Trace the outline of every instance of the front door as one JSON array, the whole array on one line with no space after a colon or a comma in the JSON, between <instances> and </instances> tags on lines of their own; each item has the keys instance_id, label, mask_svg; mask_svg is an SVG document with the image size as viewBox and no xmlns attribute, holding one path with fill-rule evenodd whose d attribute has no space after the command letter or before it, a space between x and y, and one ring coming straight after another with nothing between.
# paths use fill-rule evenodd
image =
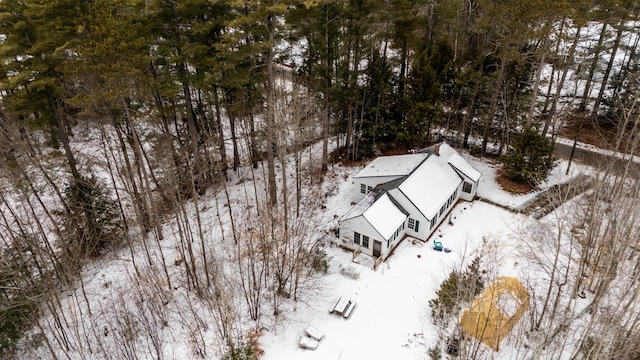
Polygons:
<instances>
[{"instance_id":1,"label":"front door","mask_svg":"<svg viewBox=\"0 0 640 360\"><path fill-rule=\"evenodd\" d=\"M373 256L375 257L379 257L381 254L381 242L379 241L374 240L373 245Z\"/></svg>"}]
</instances>

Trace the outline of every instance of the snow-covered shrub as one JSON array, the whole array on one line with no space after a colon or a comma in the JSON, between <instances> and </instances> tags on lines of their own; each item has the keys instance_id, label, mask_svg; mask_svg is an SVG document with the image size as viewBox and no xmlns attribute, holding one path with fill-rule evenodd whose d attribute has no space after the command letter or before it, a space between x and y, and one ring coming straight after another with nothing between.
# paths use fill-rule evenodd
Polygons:
<instances>
[{"instance_id":1,"label":"snow-covered shrub","mask_svg":"<svg viewBox=\"0 0 640 360\"><path fill-rule=\"evenodd\" d=\"M313 269L317 272L325 274L327 273L329 265L328 264L326 252L320 249L316 249L311 252L311 265Z\"/></svg>"},{"instance_id":2,"label":"snow-covered shrub","mask_svg":"<svg viewBox=\"0 0 640 360\"><path fill-rule=\"evenodd\" d=\"M346 266L348 267L341 267L340 272L341 274L350 278L354 280L356 280L359 278L360 274L355 268L351 266Z\"/></svg>"}]
</instances>

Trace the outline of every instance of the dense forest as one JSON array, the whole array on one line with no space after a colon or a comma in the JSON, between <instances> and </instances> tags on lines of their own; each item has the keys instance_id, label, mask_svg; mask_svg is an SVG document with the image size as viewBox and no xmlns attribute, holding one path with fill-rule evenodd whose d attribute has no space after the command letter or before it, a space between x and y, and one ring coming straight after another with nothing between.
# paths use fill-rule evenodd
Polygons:
<instances>
[{"instance_id":1,"label":"dense forest","mask_svg":"<svg viewBox=\"0 0 640 360\"><path fill-rule=\"evenodd\" d=\"M332 161L357 162L390 151L424 147L442 139L481 157L502 155L525 134L580 138L584 129L596 129L610 149L631 154L636 149L640 3L632 0L527 1L499 0L308 0L217 0L1 0L0 7L0 357L11 359L19 348L41 347L51 359L90 358L115 350L95 339L97 333L110 331L118 343L117 358L162 357L159 340L168 319L163 306L172 301L191 304L183 314L194 356L242 359L255 355L256 333L247 332L239 319L249 318L259 324L264 312L277 316L281 303L311 285L313 272L327 271L314 229L318 224L309 210L323 207L319 184ZM138 300L136 331L145 333L147 342L126 341L132 330L132 310L114 298L108 310L92 304L84 290L82 270L122 250L131 252L134 270L130 281L140 284L131 295ZM102 328L98 317L92 329L83 328L77 317L109 310L120 315L113 328ZM599 179L609 200L629 195L625 178ZM212 317L220 349L206 348L198 313ZM232 205L231 183L250 182L264 175L265 185L245 186L245 203ZM175 265L160 249L168 232L177 237ZM547 306L558 275L554 266L548 297L536 327L545 326ZM211 238L227 243L230 251L218 254L207 245ZM231 272L236 274L238 297L225 293ZM603 297L611 282L607 276L591 285ZM181 301L166 294L177 283L187 289ZM74 289L73 311L62 305L65 289ZM218 195L215 205L198 203L209 190ZM214 205L216 218L204 218L199 212ZM588 240L611 229L603 221ZM637 332L623 330L627 338L637 339ZM238 261L217 261L229 253ZM230 231L211 231L212 226L228 227ZM318 158L308 149L319 144Z\"/></svg>"}]
</instances>

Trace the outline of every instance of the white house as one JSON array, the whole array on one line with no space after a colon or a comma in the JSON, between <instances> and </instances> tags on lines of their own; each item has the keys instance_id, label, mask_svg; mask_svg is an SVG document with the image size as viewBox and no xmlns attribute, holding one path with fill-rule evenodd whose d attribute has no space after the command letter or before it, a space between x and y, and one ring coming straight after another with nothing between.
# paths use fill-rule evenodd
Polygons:
<instances>
[{"instance_id":1,"label":"white house","mask_svg":"<svg viewBox=\"0 0 640 360\"><path fill-rule=\"evenodd\" d=\"M475 198L477 187L481 174L465 160L450 146L443 142L414 154L380 157L373 161L354 177L354 186L352 199L359 199L358 203L339 220L339 237L341 246L384 260L406 235L426 241L446 216L459 199L471 201Z\"/></svg>"}]
</instances>

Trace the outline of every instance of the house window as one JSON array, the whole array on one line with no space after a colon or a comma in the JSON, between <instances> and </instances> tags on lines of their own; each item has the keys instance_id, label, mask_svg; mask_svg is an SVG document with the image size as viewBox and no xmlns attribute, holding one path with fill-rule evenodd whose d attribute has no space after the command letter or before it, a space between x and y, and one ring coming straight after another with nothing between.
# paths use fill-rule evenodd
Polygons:
<instances>
[{"instance_id":1,"label":"house window","mask_svg":"<svg viewBox=\"0 0 640 360\"><path fill-rule=\"evenodd\" d=\"M430 230L434 228L436 224L437 220L437 216L434 216L432 220L431 221L430 226Z\"/></svg>"},{"instance_id":2,"label":"house window","mask_svg":"<svg viewBox=\"0 0 640 360\"><path fill-rule=\"evenodd\" d=\"M387 239L387 248L391 247L390 246L390 241L391 240Z\"/></svg>"},{"instance_id":3,"label":"house window","mask_svg":"<svg viewBox=\"0 0 640 360\"><path fill-rule=\"evenodd\" d=\"M409 218L408 224L408 228L414 230L415 226L415 219Z\"/></svg>"},{"instance_id":4,"label":"house window","mask_svg":"<svg viewBox=\"0 0 640 360\"><path fill-rule=\"evenodd\" d=\"M362 238L362 246L366 248L369 248L369 237L365 235L363 235Z\"/></svg>"},{"instance_id":5,"label":"house window","mask_svg":"<svg viewBox=\"0 0 640 360\"><path fill-rule=\"evenodd\" d=\"M462 191L466 193L471 193L472 189L472 184L468 182L464 182L463 184Z\"/></svg>"},{"instance_id":6,"label":"house window","mask_svg":"<svg viewBox=\"0 0 640 360\"><path fill-rule=\"evenodd\" d=\"M361 234L357 233L359 232L354 232L354 243L358 244L359 246L360 244Z\"/></svg>"},{"instance_id":7,"label":"house window","mask_svg":"<svg viewBox=\"0 0 640 360\"><path fill-rule=\"evenodd\" d=\"M367 186L367 193L372 191L373 189L373 187L369 186Z\"/></svg>"},{"instance_id":8,"label":"house window","mask_svg":"<svg viewBox=\"0 0 640 360\"><path fill-rule=\"evenodd\" d=\"M362 194L366 194L366 186L365 184L361 184L360 187L360 191Z\"/></svg>"}]
</instances>

